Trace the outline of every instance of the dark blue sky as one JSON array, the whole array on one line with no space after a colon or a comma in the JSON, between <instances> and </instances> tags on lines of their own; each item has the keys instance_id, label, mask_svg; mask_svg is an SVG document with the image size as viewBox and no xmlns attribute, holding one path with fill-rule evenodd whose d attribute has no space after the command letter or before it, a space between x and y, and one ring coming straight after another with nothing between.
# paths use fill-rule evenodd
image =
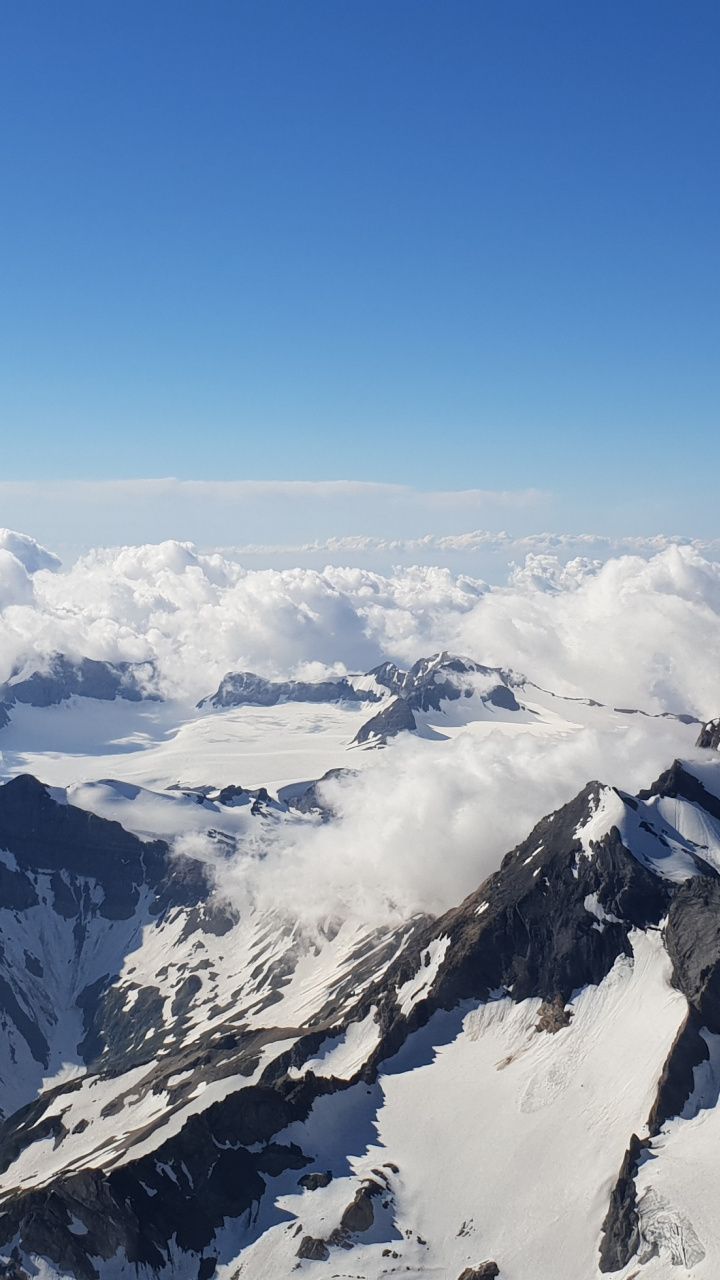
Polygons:
<instances>
[{"instance_id":1,"label":"dark blue sky","mask_svg":"<svg viewBox=\"0 0 720 1280\"><path fill-rule=\"evenodd\" d=\"M563 0L115 0L0 0L2 478L156 477L388 480L425 488L544 489L556 494L555 523L597 525L611 507L624 522L709 534L717 508L720 254L720 9L715 1L613 0L594 4Z\"/></svg>"}]
</instances>

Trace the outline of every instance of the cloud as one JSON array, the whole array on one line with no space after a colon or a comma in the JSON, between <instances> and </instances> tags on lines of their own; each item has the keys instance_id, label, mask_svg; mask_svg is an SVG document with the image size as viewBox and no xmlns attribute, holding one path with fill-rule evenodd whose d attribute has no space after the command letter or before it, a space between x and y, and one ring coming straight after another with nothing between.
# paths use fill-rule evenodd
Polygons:
<instances>
[{"instance_id":1,"label":"cloud","mask_svg":"<svg viewBox=\"0 0 720 1280\"><path fill-rule=\"evenodd\" d=\"M539 506L549 500L550 494L536 489L514 490L497 490L477 488L462 490L425 490L406 485L386 482L347 480L317 481L289 480L190 480L168 477L104 480L20 481L0 481L0 501L46 499L97 504L124 499L155 500L168 497L235 504L267 499L328 501L375 498L432 509L447 508L497 507L514 509Z\"/></svg>"},{"instance_id":2,"label":"cloud","mask_svg":"<svg viewBox=\"0 0 720 1280\"><path fill-rule=\"evenodd\" d=\"M352 779L326 783L325 794L339 816L329 825L279 825L263 832L261 848L253 841L231 862L218 860L215 845L194 840L192 850L212 864L220 891L246 910L250 906L299 914L309 923L340 917L379 923L421 912L438 913L458 902L496 869L503 855L523 839L541 817L571 799L590 778L636 790L650 783L676 754L688 750L689 732L675 722L665 722L603 730L591 729L545 738L527 733L509 735L497 730L483 737L466 733L441 745L407 737L378 755L377 764Z\"/></svg>"},{"instance_id":3,"label":"cloud","mask_svg":"<svg viewBox=\"0 0 720 1280\"><path fill-rule=\"evenodd\" d=\"M671 545L650 556L624 555L601 562L583 555L569 560L548 554L527 554L501 585L490 586L480 578L437 565L407 565L387 574L359 567L252 569L220 553L203 554L190 543L170 542L91 551L63 572L37 568L31 576L13 553L5 550L0 605L0 679L5 678L18 660L54 649L97 658L157 661L167 693L195 700L212 690L228 669L247 669L283 678L305 668L365 670L386 657L407 663L444 647L492 664L516 668L546 687L569 693L587 694L610 704L711 715L719 709L718 657L720 653L720 565L691 546Z\"/></svg>"},{"instance_id":4,"label":"cloud","mask_svg":"<svg viewBox=\"0 0 720 1280\"><path fill-rule=\"evenodd\" d=\"M398 557L482 553L496 553L506 561L514 557L545 554L566 556L591 554L602 559L624 554L652 555L674 546L687 546L711 556L720 556L720 538L707 540L694 539L679 535L634 535L614 537L595 533L576 534L543 532L521 536L514 536L505 531L475 530L464 533L442 535L430 533L414 538L392 538L366 534L338 536L297 544L242 544L223 548L224 553L239 558L265 559L281 557L299 558L324 554L334 556L345 553L369 556L379 553Z\"/></svg>"},{"instance_id":5,"label":"cloud","mask_svg":"<svg viewBox=\"0 0 720 1280\"><path fill-rule=\"evenodd\" d=\"M32 538L27 535L4 528L0 528L0 548L14 556L23 566L29 575L41 569L53 571L59 569L61 564L60 559Z\"/></svg>"},{"instance_id":6,"label":"cloud","mask_svg":"<svg viewBox=\"0 0 720 1280\"><path fill-rule=\"evenodd\" d=\"M297 546L315 539L319 544L335 535L352 536L366 529L381 530L389 537L411 537L429 525L441 533L450 532L460 516L464 522L523 519L547 506L551 496L535 489L499 490L478 487L461 490L426 490L382 481L184 480L171 477L157 479L25 481L0 481L0 508L4 524L33 528L37 536L55 543L56 530L62 530L61 554L68 560L96 545L114 545L126 541L130 528L137 543L189 538L206 546L255 543Z\"/></svg>"},{"instance_id":7,"label":"cloud","mask_svg":"<svg viewBox=\"0 0 720 1280\"><path fill-rule=\"evenodd\" d=\"M33 600L33 587L31 578L24 566L18 558L7 550L0 548L0 612L10 606L21 605L30 606Z\"/></svg>"}]
</instances>

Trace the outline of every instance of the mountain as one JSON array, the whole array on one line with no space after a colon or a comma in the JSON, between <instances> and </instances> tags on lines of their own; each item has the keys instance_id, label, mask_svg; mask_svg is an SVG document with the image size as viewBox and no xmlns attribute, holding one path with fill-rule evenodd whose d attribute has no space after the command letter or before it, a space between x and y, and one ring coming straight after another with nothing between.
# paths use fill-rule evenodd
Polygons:
<instances>
[{"instance_id":1,"label":"mountain","mask_svg":"<svg viewBox=\"0 0 720 1280\"><path fill-rule=\"evenodd\" d=\"M111 702L116 698L137 702L143 699L157 700L156 674L152 663L109 662L83 658L76 660L55 652L44 660L42 666L29 671L25 668L15 673L0 689L0 703L6 710L19 703L41 708L58 705L74 696Z\"/></svg>"},{"instance_id":2,"label":"mountain","mask_svg":"<svg viewBox=\"0 0 720 1280\"><path fill-rule=\"evenodd\" d=\"M714 1191L720 1105L720 756L712 749L674 764L647 790L634 795L591 781L570 803L545 818L464 901L438 918L419 916L373 927L350 918L308 923L302 912L233 905L216 889L208 866L154 838L140 838L24 775L0 787L0 1005L4 1034L0 1062L0 1252L8 1278L179 1276L180 1280L407 1276L513 1280L644 1279L717 1277L720 1259ZM254 801L241 794L177 792L163 801L183 818L206 815L224 860L233 863L233 823L318 821L286 804L252 814ZM439 665L398 680L413 715L456 675L515 691L488 669L456 670ZM127 814L144 799L107 782Z\"/></svg>"},{"instance_id":3,"label":"mountain","mask_svg":"<svg viewBox=\"0 0 720 1280\"><path fill-rule=\"evenodd\" d=\"M199 708L207 707L221 709L244 706L258 706L269 707L285 702L312 703L330 703L345 702L354 703L377 700L378 696L371 691L363 692L356 689L346 677L316 682L300 681L271 681L250 672L229 672L224 677L215 693L203 699L197 704Z\"/></svg>"},{"instance_id":4,"label":"mountain","mask_svg":"<svg viewBox=\"0 0 720 1280\"><path fill-rule=\"evenodd\" d=\"M368 673L378 684L388 689L392 696L377 713L360 728L354 740L356 744L385 745L390 738L403 731L416 731L421 727L422 719L417 713L446 712L449 705L462 699L472 700L465 707L467 718L481 718L490 712L514 713L523 711L512 690L513 678L511 673L444 652L418 661L408 670L403 670L390 663L385 663Z\"/></svg>"},{"instance_id":5,"label":"mountain","mask_svg":"<svg viewBox=\"0 0 720 1280\"><path fill-rule=\"evenodd\" d=\"M483 665L471 659L444 652L417 661L408 671L385 662L369 673L366 679L387 690L389 695L375 714L359 728L353 743L362 746L385 746L389 739L405 731L416 732L425 737L443 736L448 730L478 722L520 724L580 715L589 711L599 721L609 716L616 720L648 714L633 708L609 708L591 698L566 697L544 689L525 677L507 669ZM699 723L694 717L683 713L673 716L663 713L650 719L672 718L687 724Z\"/></svg>"}]
</instances>

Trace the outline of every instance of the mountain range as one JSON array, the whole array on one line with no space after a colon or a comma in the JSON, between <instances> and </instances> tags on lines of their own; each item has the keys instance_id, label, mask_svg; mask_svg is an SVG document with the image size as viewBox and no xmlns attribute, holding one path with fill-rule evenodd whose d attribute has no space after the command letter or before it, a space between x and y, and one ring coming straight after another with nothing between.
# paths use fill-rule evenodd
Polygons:
<instances>
[{"instance_id":1,"label":"mountain range","mask_svg":"<svg viewBox=\"0 0 720 1280\"><path fill-rule=\"evenodd\" d=\"M17 768L0 789L0 1276L89 1279L166 1276L190 1280L319 1277L563 1280L598 1277L709 1280L720 1273L713 1176L720 1111L720 767L717 720L701 726L697 745L639 793L591 781L568 803L543 817L462 902L438 914L401 911L377 921L359 912L318 915L292 903L245 900L227 887L241 849L269 850L275 832L335 827L329 784L353 785L355 771L392 751L396 719L437 752L454 731L557 731L561 713L633 724L639 713L548 693L511 672L442 653L404 670L387 663L364 676L305 685L228 677L200 710L200 722L222 736L244 716L309 704L307 733L324 698L356 717L378 707L354 732L325 781L296 778L279 787L177 781L157 791L117 776L47 783ZM68 698L47 697L32 714L82 716L90 696L70 678ZM176 841L181 834L203 833L215 856ZM145 715L142 695L122 714ZM77 775L79 755L62 766Z\"/></svg>"}]
</instances>

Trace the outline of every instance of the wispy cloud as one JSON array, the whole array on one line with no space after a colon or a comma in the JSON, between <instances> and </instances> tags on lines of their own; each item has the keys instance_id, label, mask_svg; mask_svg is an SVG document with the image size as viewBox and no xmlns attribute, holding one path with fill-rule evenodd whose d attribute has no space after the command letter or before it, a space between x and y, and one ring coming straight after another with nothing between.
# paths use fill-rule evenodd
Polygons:
<instances>
[{"instance_id":1,"label":"wispy cloud","mask_svg":"<svg viewBox=\"0 0 720 1280\"><path fill-rule=\"evenodd\" d=\"M458 490L424 490L410 486L381 481L335 480L199 480L168 477L104 480L20 481L0 481L0 500L48 498L99 503L120 498L149 499L161 497L175 497L186 500L207 500L232 503L272 499L330 501L341 499L378 499L430 508L483 507L519 509L540 507L550 500L551 494L538 489L500 490L477 488Z\"/></svg>"}]
</instances>

